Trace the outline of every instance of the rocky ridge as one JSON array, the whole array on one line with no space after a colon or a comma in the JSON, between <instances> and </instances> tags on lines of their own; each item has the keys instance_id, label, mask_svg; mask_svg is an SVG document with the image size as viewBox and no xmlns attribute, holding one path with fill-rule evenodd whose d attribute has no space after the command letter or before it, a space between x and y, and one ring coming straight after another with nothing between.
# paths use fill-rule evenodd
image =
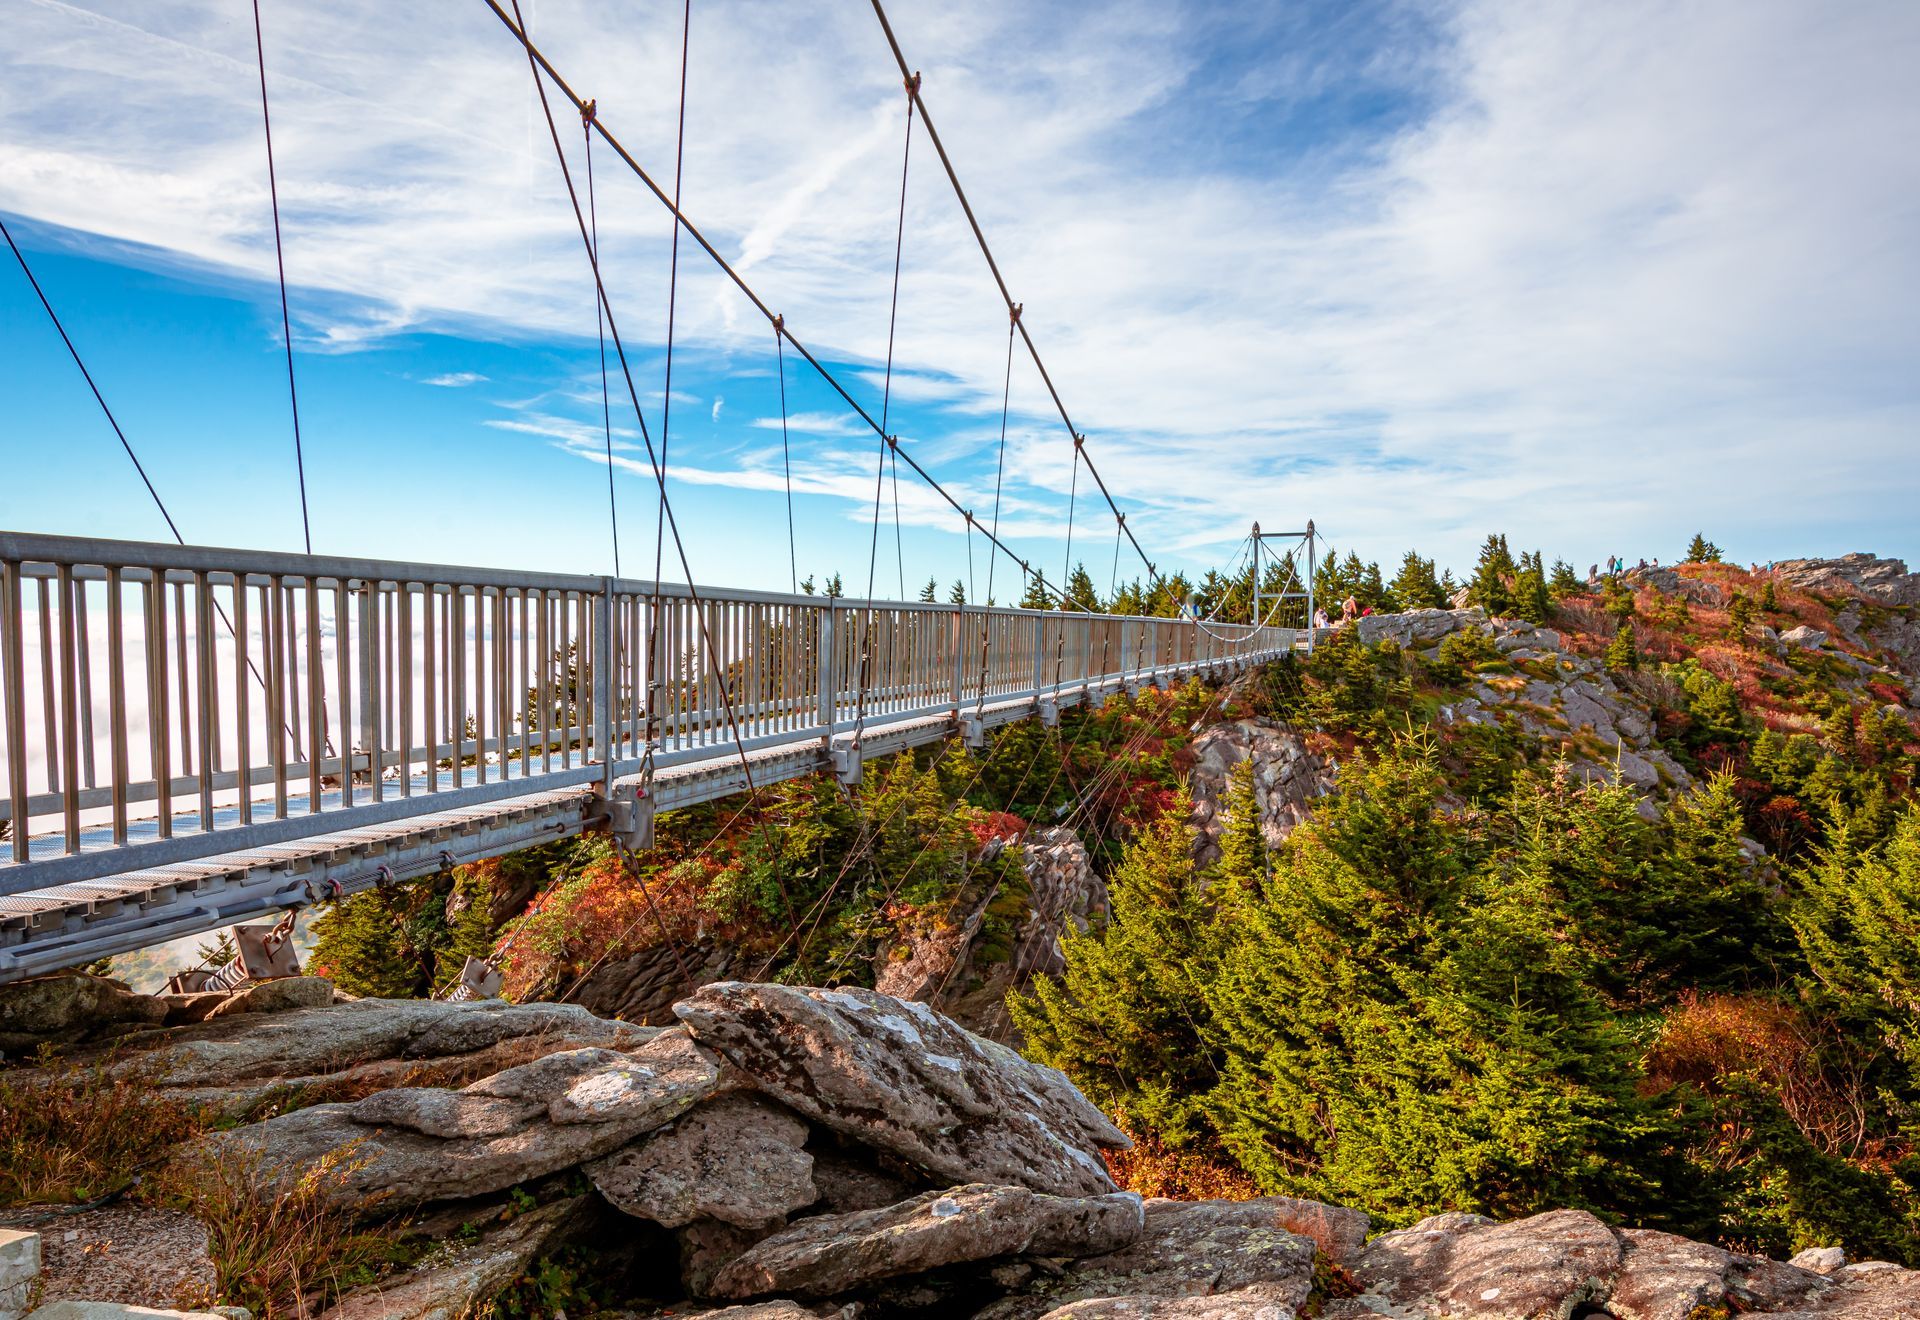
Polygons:
<instances>
[{"instance_id":1,"label":"rocky ridge","mask_svg":"<svg viewBox=\"0 0 1920 1320\"><path fill-rule=\"evenodd\" d=\"M1392 1317L1396 1320L1542 1320L1582 1315L1631 1320L1700 1320L1738 1313L1865 1320L1920 1316L1920 1273L1819 1252L1777 1263L1564 1210L1506 1224L1455 1213L1375 1236L1361 1212L1278 1196L1237 1201L1146 1201L1115 1186L1101 1155L1128 1140L1060 1074L972 1033L924 1005L862 990L717 983L675 1004L676 1027L639 1029L562 1006L365 1000L229 1017L129 1036L107 1065L233 1114L321 1079L345 1099L313 1104L211 1134L175 1157L239 1160L260 1169L268 1188L289 1186L318 1166L337 1169L328 1195L366 1217L408 1209L426 1224L478 1223L507 1195L540 1203L334 1305L333 1320L454 1315L481 1306L544 1255L579 1249L634 1290L625 1313L752 1317L964 1315L985 1320L1063 1320L1067 1317ZM399 1067L442 1069L443 1083L425 1085ZM121 1207L124 1216L172 1214Z\"/></svg>"}]
</instances>

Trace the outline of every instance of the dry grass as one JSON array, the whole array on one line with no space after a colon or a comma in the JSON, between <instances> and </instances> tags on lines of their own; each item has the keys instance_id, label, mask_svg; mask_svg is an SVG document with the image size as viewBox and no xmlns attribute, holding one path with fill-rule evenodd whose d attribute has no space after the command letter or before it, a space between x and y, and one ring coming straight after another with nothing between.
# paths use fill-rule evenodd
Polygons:
<instances>
[{"instance_id":1,"label":"dry grass","mask_svg":"<svg viewBox=\"0 0 1920 1320\"><path fill-rule=\"evenodd\" d=\"M61 1061L46 1053L40 1068L0 1076L0 1204L84 1202L125 1190L143 1170L158 1163L171 1148L201 1133L204 1124L187 1105L162 1093L142 1069L115 1069L113 1055L85 1064Z\"/></svg>"},{"instance_id":2,"label":"dry grass","mask_svg":"<svg viewBox=\"0 0 1920 1320\"><path fill-rule=\"evenodd\" d=\"M332 1195L353 1170L356 1152L350 1147L328 1153L288 1185L264 1173L258 1161L236 1156L229 1150L208 1147L206 1160L168 1169L168 1193L206 1225L220 1302L245 1307L262 1320L301 1320L320 1315L339 1294L373 1281L385 1266L400 1263L399 1225L359 1228L356 1217L365 1208L345 1209Z\"/></svg>"}]
</instances>

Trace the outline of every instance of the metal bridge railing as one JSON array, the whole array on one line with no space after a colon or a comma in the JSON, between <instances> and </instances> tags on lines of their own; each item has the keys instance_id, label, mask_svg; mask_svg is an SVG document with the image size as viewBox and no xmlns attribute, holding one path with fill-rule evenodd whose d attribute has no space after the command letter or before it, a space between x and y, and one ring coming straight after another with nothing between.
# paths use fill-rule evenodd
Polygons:
<instances>
[{"instance_id":1,"label":"metal bridge railing","mask_svg":"<svg viewBox=\"0 0 1920 1320\"><path fill-rule=\"evenodd\" d=\"M1159 674L1291 646L1291 630L1158 619L699 589L607 578L0 533L0 831L0 895L372 825L451 807L638 773L651 743L656 768L839 735L866 723L930 715Z\"/></svg>"}]
</instances>

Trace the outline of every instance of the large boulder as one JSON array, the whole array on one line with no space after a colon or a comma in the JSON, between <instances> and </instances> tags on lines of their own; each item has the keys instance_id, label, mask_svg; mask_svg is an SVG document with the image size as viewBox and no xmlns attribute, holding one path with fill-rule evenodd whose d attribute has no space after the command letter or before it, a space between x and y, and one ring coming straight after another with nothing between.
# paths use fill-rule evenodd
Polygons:
<instances>
[{"instance_id":1,"label":"large boulder","mask_svg":"<svg viewBox=\"0 0 1920 1320\"><path fill-rule=\"evenodd\" d=\"M1071 1261L1058 1271L1041 1275L1024 1291L1006 1297L980 1311L975 1320L1033 1320L1076 1302L1121 1298L1143 1310L1066 1312L1070 1314L1189 1314L1150 1308L1148 1302L1239 1294L1254 1288L1261 1298L1254 1305L1285 1306L1277 1315L1287 1316L1304 1303L1312 1289L1316 1249L1313 1241L1290 1230L1289 1224L1298 1222L1297 1203L1277 1205L1259 1200L1186 1202L1156 1199L1146 1202L1143 1231L1136 1241L1118 1251ZM1190 1314L1232 1315L1231 1311L1197 1311Z\"/></svg>"},{"instance_id":2,"label":"large boulder","mask_svg":"<svg viewBox=\"0 0 1920 1320\"><path fill-rule=\"evenodd\" d=\"M1403 649L1427 647L1437 643L1453 633L1471 628L1492 632L1490 621L1485 610L1477 606L1452 609L1417 609L1399 613L1366 615L1355 621L1358 640L1367 645L1377 645L1383 641L1391 640Z\"/></svg>"},{"instance_id":3,"label":"large boulder","mask_svg":"<svg viewBox=\"0 0 1920 1320\"><path fill-rule=\"evenodd\" d=\"M288 976L247 984L210 1009L203 1021L247 1013L278 1013L300 1008L322 1008L332 1005L335 993L332 982L322 977Z\"/></svg>"},{"instance_id":4,"label":"large boulder","mask_svg":"<svg viewBox=\"0 0 1920 1320\"><path fill-rule=\"evenodd\" d=\"M0 986L0 1055L30 1054L42 1044L69 1044L97 1039L135 1029L160 1025L165 1019L167 1005L151 997L137 994L120 982L75 971Z\"/></svg>"},{"instance_id":5,"label":"large boulder","mask_svg":"<svg viewBox=\"0 0 1920 1320\"><path fill-rule=\"evenodd\" d=\"M1122 1248L1138 1238L1143 1226L1142 1200L1129 1192L1081 1198L1047 1196L1018 1187L975 1184L922 1195L880 1210L808 1218L757 1243L718 1273L711 1286L715 1296L741 1298L781 1292L807 1298L829 1297L883 1280L958 1264L1029 1253L1045 1256L1100 1254Z\"/></svg>"},{"instance_id":6,"label":"large boulder","mask_svg":"<svg viewBox=\"0 0 1920 1320\"><path fill-rule=\"evenodd\" d=\"M204 1139L216 1157L236 1157L255 1164L270 1185L289 1185L311 1167L332 1157L334 1176L327 1185L328 1199L351 1206L388 1208L487 1194L601 1157L740 1083L681 1031L671 1029L630 1053L593 1048L551 1054L457 1090L413 1087L382 1091L353 1104L323 1104Z\"/></svg>"},{"instance_id":7,"label":"large boulder","mask_svg":"<svg viewBox=\"0 0 1920 1320\"><path fill-rule=\"evenodd\" d=\"M816 1202L821 1196L812 1179L814 1158L805 1151L808 1127L790 1112L755 1095L726 1095L697 1107L672 1124L652 1132L633 1145L587 1165L586 1174L603 1197L625 1212L675 1229L705 1217L746 1229L780 1227L788 1213Z\"/></svg>"},{"instance_id":8,"label":"large boulder","mask_svg":"<svg viewBox=\"0 0 1920 1320\"><path fill-rule=\"evenodd\" d=\"M826 990L748 983L715 983L675 1007L696 1043L725 1059L759 1090L820 1125L948 1180L1001 1183L1064 1196L1100 1195L1117 1189L1098 1152L1129 1147L1130 1141L1057 1070L1029 1062L1010 1049L974 1035L926 1006L856 989Z\"/></svg>"}]
</instances>

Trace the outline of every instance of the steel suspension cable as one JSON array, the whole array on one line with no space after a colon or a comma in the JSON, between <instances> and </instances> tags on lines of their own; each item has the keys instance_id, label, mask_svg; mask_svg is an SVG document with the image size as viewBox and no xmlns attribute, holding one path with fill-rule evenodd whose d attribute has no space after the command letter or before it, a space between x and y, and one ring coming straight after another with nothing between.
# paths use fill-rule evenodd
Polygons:
<instances>
[{"instance_id":1,"label":"steel suspension cable","mask_svg":"<svg viewBox=\"0 0 1920 1320\"><path fill-rule=\"evenodd\" d=\"M171 514L84 361L3 219L0 217L0 237L4 237L21 269L108 422L177 544L184 546L186 542ZM229 634L238 642L238 635L224 605L216 599L213 606ZM246 665L265 694L267 685L248 648L242 647L247 650Z\"/></svg>"},{"instance_id":2,"label":"steel suspension cable","mask_svg":"<svg viewBox=\"0 0 1920 1320\"><path fill-rule=\"evenodd\" d=\"M889 426L891 381L897 324L898 299L903 252L904 222L913 125L913 96L917 88L918 74L905 80L908 99L896 236L896 249L890 303L888 342L883 387L881 428L884 434ZM893 461L893 496L900 597L905 599L903 544L901 538L897 481L898 462L897 453Z\"/></svg>"},{"instance_id":3,"label":"steel suspension cable","mask_svg":"<svg viewBox=\"0 0 1920 1320\"><path fill-rule=\"evenodd\" d=\"M1016 306L1010 313L1006 362L1003 384L1003 410L998 449L992 530L991 536L997 546L1001 510L1006 442L1010 404L1010 383L1014 333L1019 323L1020 309ZM986 604L993 604L993 587L996 558L990 553Z\"/></svg>"},{"instance_id":4,"label":"steel suspension cable","mask_svg":"<svg viewBox=\"0 0 1920 1320\"><path fill-rule=\"evenodd\" d=\"M684 213L605 124L603 117L595 116L592 128L663 206L675 215L677 222L771 325L780 320L726 258ZM532 40L514 16L497 0L483 0L532 60L577 111L586 104ZM868 428L885 439L885 429L868 409L858 401L839 378L783 323L774 327ZM898 452L898 458L952 509L978 527L972 513L909 452ZM1042 588L1061 599L1065 594L1001 541L982 530L995 547L1037 578Z\"/></svg>"},{"instance_id":5,"label":"steel suspension cable","mask_svg":"<svg viewBox=\"0 0 1920 1320\"><path fill-rule=\"evenodd\" d=\"M603 424L605 444L614 576L621 577L616 488L611 432L609 383L607 367L604 314L596 293L595 305L603 404ZM596 112L596 102L589 101L581 112L585 150L585 164L588 192L588 211L591 233L591 247L595 264L598 258L597 213L592 155L592 120Z\"/></svg>"},{"instance_id":6,"label":"steel suspension cable","mask_svg":"<svg viewBox=\"0 0 1920 1320\"><path fill-rule=\"evenodd\" d=\"M264 63L264 47L259 0L253 0L252 7L256 39L256 49L276 251L276 257L296 461L305 549L310 556L313 552L298 407L280 217L277 199L277 180L274 162L267 85Z\"/></svg>"},{"instance_id":7,"label":"steel suspension cable","mask_svg":"<svg viewBox=\"0 0 1920 1320\"><path fill-rule=\"evenodd\" d=\"M919 108L921 121L942 165L996 283L1010 311L1016 306L950 158L928 112L917 81L912 85L912 96ZM1079 438L1081 434L1073 423L1025 324L1019 323L1020 334L1069 434ZM872 5L903 78L908 76L909 65L888 19L881 0L872 0ZM1089 471L1114 516L1119 519L1121 511L1089 455ZM1159 577L1156 566L1130 530L1122 526L1125 535L1147 567L1150 579Z\"/></svg>"},{"instance_id":8,"label":"steel suspension cable","mask_svg":"<svg viewBox=\"0 0 1920 1320\"><path fill-rule=\"evenodd\" d=\"M1073 468L1070 486L1069 514L1067 522L1062 580L1071 592L1073 526L1077 500L1077 481L1082 446L1076 436ZM1090 609L1088 605L1082 603L1082 609Z\"/></svg>"},{"instance_id":9,"label":"steel suspension cable","mask_svg":"<svg viewBox=\"0 0 1920 1320\"><path fill-rule=\"evenodd\" d=\"M581 238L594 273L596 289L635 413L655 481L665 496L665 477L644 418L631 368L617 324L581 205L553 118L540 71L544 66L519 24L509 24L521 40L529 59L529 64ZM676 545L676 552L687 581L689 595L709 668L713 671L729 731L734 742L748 792L758 792L744 746L744 739L712 638L701 596L696 586L670 500L663 499L665 525ZM585 104L568 92L576 107ZM648 756L651 757L652 731L650 727ZM516 20L518 16L518 0L513 0ZM658 611L656 595L655 619L657 624Z\"/></svg>"}]
</instances>

